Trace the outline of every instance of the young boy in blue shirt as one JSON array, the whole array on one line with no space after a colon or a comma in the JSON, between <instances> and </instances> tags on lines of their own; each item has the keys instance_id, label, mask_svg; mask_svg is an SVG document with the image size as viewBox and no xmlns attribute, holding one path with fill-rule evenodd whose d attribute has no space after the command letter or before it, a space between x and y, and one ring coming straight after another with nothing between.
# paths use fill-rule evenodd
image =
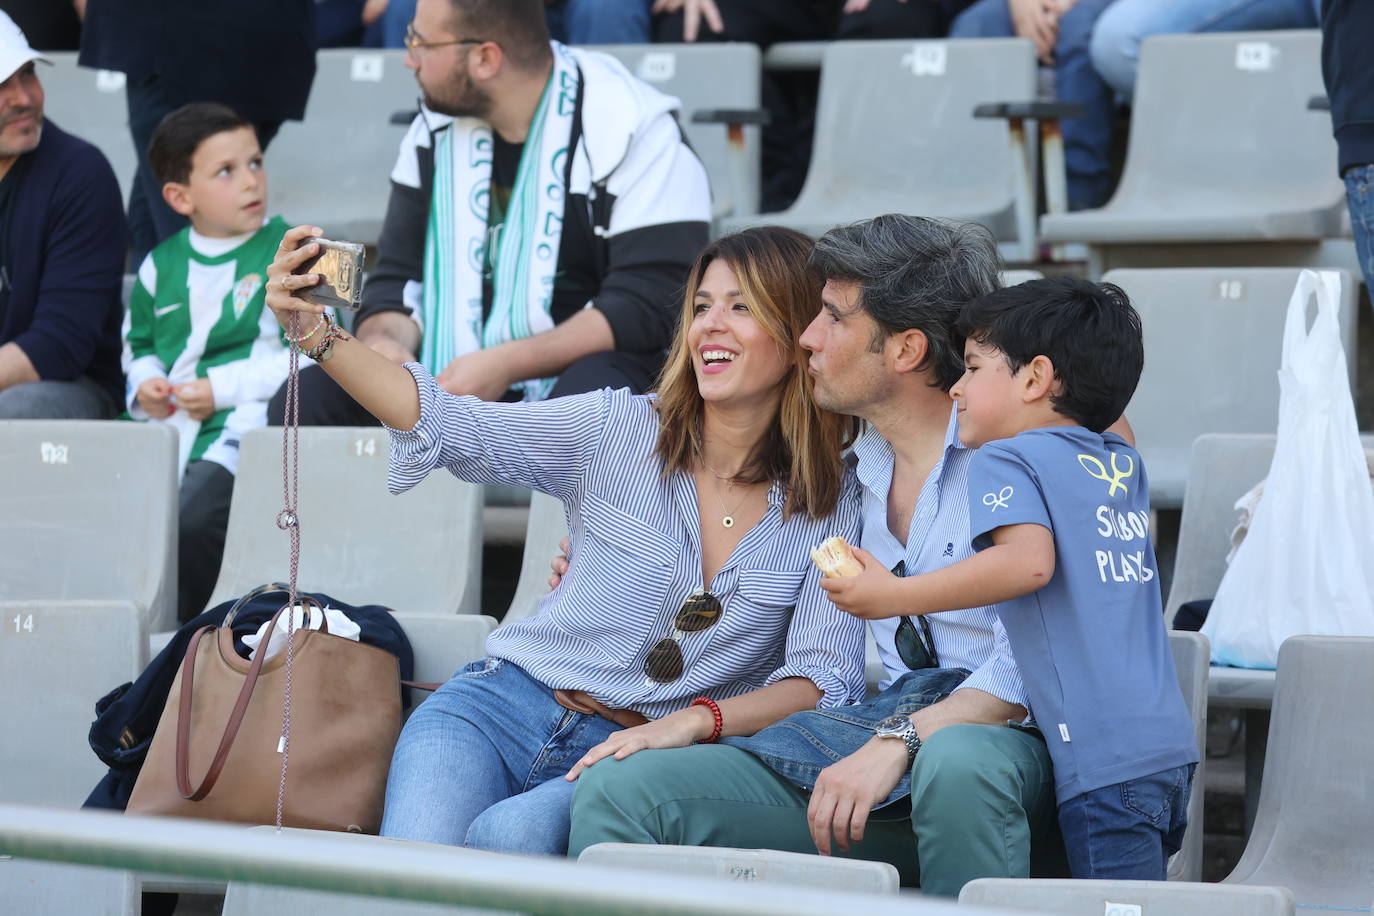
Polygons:
<instances>
[{"instance_id":1,"label":"young boy in blue shirt","mask_svg":"<svg viewBox=\"0 0 1374 916\"><path fill-rule=\"evenodd\" d=\"M953 388L962 443L979 450L970 463L968 488L974 557L929 574L899 579L857 550L865 572L854 578L821 580L836 606L869 620L996 604L1054 765L1059 818L1072 873L1076 878L1165 879L1168 858L1181 845L1193 771L1199 758L1193 726L1179 688L1164 621L1149 524L1148 484L1139 454L1108 427L1121 417L1138 383L1144 360L1140 320L1123 291L1112 285L1056 277L999 290L964 306L959 328L965 336L966 373Z\"/></svg>"}]
</instances>

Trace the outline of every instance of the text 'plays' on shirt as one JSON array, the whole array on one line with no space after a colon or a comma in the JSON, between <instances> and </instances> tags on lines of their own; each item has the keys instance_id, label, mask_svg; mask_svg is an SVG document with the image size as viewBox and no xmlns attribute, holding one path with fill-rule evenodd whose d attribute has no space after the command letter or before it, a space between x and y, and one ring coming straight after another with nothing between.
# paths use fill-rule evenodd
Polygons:
<instances>
[{"instance_id":1,"label":"text 'plays' on shirt","mask_svg":"<svg viewBox=\"0 0 1374 916\"><path fill-rule=\"evenodd\" d=\"M1044 588L997 606L1030 699L1032 714L1044 734L1053 762L1059 803L1086 792L1199 760L1193 726L1179 687L1163 616L1155 558L1149 534L1149 493L1141 457L1118 436L1074 426L1036 429L982 446L971 461L968 486L973 544L978 551L992 546L991 531L1008 525L1038 524L1052 531L1056 553L1054 575Z\"/></svg>"}]
</instances>

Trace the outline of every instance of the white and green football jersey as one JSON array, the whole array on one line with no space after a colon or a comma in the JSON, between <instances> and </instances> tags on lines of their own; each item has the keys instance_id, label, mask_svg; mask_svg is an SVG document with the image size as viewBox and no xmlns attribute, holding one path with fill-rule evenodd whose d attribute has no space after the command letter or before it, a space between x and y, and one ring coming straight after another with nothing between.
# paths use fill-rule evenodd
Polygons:
<instances>
[{"instance_id":1,"label":"white and green football jersey","mask_svg":"<svg viewBox=\"0 0 1374 916\"><path fill-rule=\"evenodd\" d=\"M146 380L163 376L175 385L206 377L211 382L217 411L203 422L193 421L180 409L164 420L178 429L181 438L180 467L197 458L213 461L236 473L240 436L247 430L265 425L267 403L287 376L289 353L275 317L264 305L267 266L271 263L288 224L278 216L250 235L224 239L202 236L189 227L159 244L141 264L123 325L127 409L134 419L150 419L137 403L137 389Z\"/></svg>"}]
</instances>

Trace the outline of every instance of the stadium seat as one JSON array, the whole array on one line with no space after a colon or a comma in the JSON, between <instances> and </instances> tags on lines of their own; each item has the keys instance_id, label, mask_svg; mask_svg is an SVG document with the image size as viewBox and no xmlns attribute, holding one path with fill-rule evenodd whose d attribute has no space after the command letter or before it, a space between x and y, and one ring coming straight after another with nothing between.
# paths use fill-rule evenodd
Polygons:
<instances>
[{"instance_id":1,"label":"stadium seat","mask_svg":"<svg viewBox=\"0 0 1374 916\"><path fill-rule=\"evenodd\" d=\"M888 863L766 850L610 843L600 843L585 848L578 857L578 863L612 867L671 872L680 876L712 877L733 880L783 884L795 888L814 888L841 891L892 894L899 893L898 871Z\"/></svg>"},{"instance_id":2,"label":"stadium seat","mask_svg":"<svg viewBox=\"0 0 1374 916\"><path fill-rule=\"evenodd\" d=\"M486 910L366 896L344 894L287 887L230 882L225 898L221 916L259 916L270 913L287 914L294 916L500 916L501 911ZM307 837L319 843L321 854L327 854L328 845L341 844L378 848L411 845L429 850L451 850L458 856L472 857L471 851L403 840L356 834L332 833L288 828L282 832L287 835ZM270 841L274 827L253 827L245 835L263 841Z\"/></svg>"},{"instance_id":3,"label":"stadium seat","mask_svg":"<svg viewBox=\"0 0 1374 916\"><path fill-rule=\"evenodd\" d=\"M109 160L119 184L123 201L127 202L137 165L134 142L129 130L124 73L77 67L78 52L44 52L54 66L40 68L38 72L45 94L44 113L64 130L96 146Z\"/></svg>"},{"instance_id":4,"label":"stadium seat","mask_svg":"<svg viewBox=\"0 0 1374 916\"><path fill-rule=\"evenodd\" d=\"M1180 631L1170 631L1170 643L1181 690L1192 719L1199 749L1206 747L1206 722L1208 702L1207 682L1210 658L1210 650L1207 638L1199 633ZM1180 849L1170 860L1167 874L1171 881L1199 882L1202 876L1204 795L1206 757L1204 753L1196 768L1192 782L1193 790L1188 808L1188 826Z\"/></svg>"},{"instance_id":5,"label":"stadium seat","mask_svg":"<svg viewBox=\"0 0 1374 916\"><path fill-rule=\"evenodd\" d=\"M135 916L141 910L138 886L134 874L128 871L21 859L0 856L0 899L4 899L4 912L10 916Z\"/></svg>"},{"instance_id":6,"label":"stadium seat","mask_svg":"<svg viewBox=\"0 0 1374 916\"><path fill-rule=\"evenodd\" d=\"M496 624L495 619L486 615L424 614L398 613L394 616L402 627L413 650L415 659L414 680L423 683L441 683L446 681L462 666L484 656L485 640Z\"/></svg>"},{"instance_id":7,"label":"stadium seat","mask_svg":"<svg viewBox=\"0 0 1374 916\"><path fill-rule=\"evenodd\" d=\"M542 493L533 493L531 497L527 530L520 574L513 599L501 623L509 623L535 615L539 600L548 592L549 562L559 550L559 541L568 533L564 505L556 498Z\"/></svg>"},{"instance_id":8,"label":"stadium seat","mask_svg":"<svg viewBox=\"0 0 1374 916\"><path fill-rule=\"evenodd\" d=\"M1290 888L1300 908L1323 910L1348 909L1362 912L1374 895L1374 803L1370 764L1374 753L1374 638L1293 636L1280 646L1271 726L1256 819L1241 860L1223 883L1231 885L1270 885Z\"/></svg>"},{"instance_id":9,"label":"stadium seat","mask_svg":"<svg viewBox=\"0 0 1374 916\"><path fill-rule=\"evenodd\" d=\"M1118 881L1058 879L1012 879L982 878L965 885L959 896L959 904L970 906L1001 906L1031 912L1045 912L1068 916L1143 916L1147 914L1167 914L1171 916L1292 916L1295 911L1293 895L1283 887L1241 887L1185 882Z\"/></svg>"},{"instance_id":10,"label":"stadium seat","mask_svg":"<svg viewBox=\"0 0 1374 916\"><path fill-rule=\"evenodd\" d=\"M1177 509L1183 502L1189 451L1194 439L1205 433L1272 433L1277 427L1279 395L1278 377L1286 312L1300 270L1283 268L1207 269L1114 270L1102 278L1125 289L1141 315L1144 331L1145 361L1143 374L1126 414L1135 431L1149 478L1153 506ZM1356 283L1343 271L1340 325L1353 381L1356 317ZM1251 481L1239 490L1237 497L1255 482Z\"/></svg>"},{"instance_id":11,"label":"stadium seat","mask_svg":"<svg viewBox=\"0 0 1374 916\"><path fill-rule=\"evenodd\" d=\"M301 523L300 589L326 593L351 604L378 604L409 613L477 613L480 595L482 487L459 481L440 468L410 492L392 497L385 485L390 440L381 427L337 428L314 427L300 429L299 512ZM265 582L286 581L289 568L289 539L275 524L283 505L283 429L269 428L250 431L242 440L239 468L232 501L223 563L209 606L234 598Z\"/></svg>"},{"instance_id":12,"label":"stadium seat","mask_svg":"<svg viewBox=\"0 0 1374 916\"><path fill-rule=\"evenodd\" d=\"M1001 273L1001 279L1002 285L1007 287L1017 285L1032 280L1043 279L1044 275L1040 272L1035 270L1006 270Z\"/></svg>"},{"instance_id":13,"label":"stadium seat","mask_svg":"<svg viewBox=\"0 0 1374 916\"><path fill-rule=\"evenodd\" d=\"M140 610L150 630L174 626L176 615L177 438L172 428L135 423L25 420L0 422L0 600L131 600Z\"/></svg>"},{"instance_id":14,"label":"stadium seat","mask_svg":"<svg viewBox=\"0 0 1374 916\"><path fill-rule=\"evenodd\" d=\"M693 114L704 111L754 111L760 107L760 53L757 46L748 43L666 44L642 45L609 45L590 48L618 58L634 75L663 92L679 98L683 106L678 119L692 147L702 159L710 179L714 217L757 213L760 189L760 134L758 126L745 126L737 147L728 140L725 123L694 123Z\"/></svg>"},{"instance_id":15,"label":"stadium seat","mask_svg":"<svg viewBox=\"0 0 1374 916\"><path fill-rule=\"evenodd\" d=\"M1343 187L1336 173L1336 150L1328 114L1307 110L1308 98L1323 91L1318 30L1153 36L1143 42L1126 163L1120 184L1110 203L1099 209L1044 216L1040 235L1051 242L1087 242L1100 270L1128 262L1113 255L1113 245L1171 245L1166 263L1197 263L1178 260L1193 251L1210 263L1226 263L1196 243L1316 242L1340 234L1340 214L1346 209ZM1257 258L1243 263L1276 263L1270 250L1260 249Z\"/></svg>"},{"instance_id":16,"label":"stadium seat","mask_svg":"<svg viewBox=\"0 0 1374 916\"><path fill-rule=\"evenodd\" d=\"M270 180L270 212L284 214L291 223L309 222L322 227L328 237L376 245L390 195L390 177L407 124L392 124L389 117L398 110L415 109L419 90L413 72L404 67L404 50L327 49L317 52L315 77L303 122L286 121L266 152L266 167Z\"/></svg>"},{"instance_id":17,"label":"stadium seat","mask_svg":"<svg viewBox=\"0 0 1374 916\"><path fill-rule=\"evenodd\" d=\"M724 220L723 231L735 231L749 225L778 223L816 236L837 225L895 211L978 222L987 225L1000 241L1017 240L1014 204L1016 175L1008 125L1000 120L975 119L972 112L979 103L1034 100L1036 93L1036 70L1033 47L1024 39L981 39L969 41L836 41L824 48L814 150L805 184L795 204L784 212Z\"/></svg>"},{"instance_id":18,"label":"stadium seat","mask_svg":"<svg viewBox=\"0 0 1374 916\"><path fill-rule=\"evenodd\" d=\"M133 680L147 664L147 626L137 605L127 601L0 601L0 694L6 698L0 709L0 801L74 808L79 807L108 769L91 750L87 739L96 701L118 685Z\"/></svg>"}]
</instances>

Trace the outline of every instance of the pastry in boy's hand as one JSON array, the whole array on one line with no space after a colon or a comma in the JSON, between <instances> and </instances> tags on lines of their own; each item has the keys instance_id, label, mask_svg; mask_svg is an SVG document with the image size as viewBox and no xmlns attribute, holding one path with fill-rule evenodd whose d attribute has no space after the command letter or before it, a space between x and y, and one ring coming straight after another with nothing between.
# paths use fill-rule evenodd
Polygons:
<instances>
[{"instance_id":1,"label":"pastry in boy's hand","mask_svg":"<svg viewBox=\"0 0 1374 916\"><path fill-rule=\"evenodd\" d=\"M833 578L851 577L860 575L863 569L844 538L838 536L827 539L811 551L810 555L813 562L826 577Z\"/></svg>"}]
</instances>

